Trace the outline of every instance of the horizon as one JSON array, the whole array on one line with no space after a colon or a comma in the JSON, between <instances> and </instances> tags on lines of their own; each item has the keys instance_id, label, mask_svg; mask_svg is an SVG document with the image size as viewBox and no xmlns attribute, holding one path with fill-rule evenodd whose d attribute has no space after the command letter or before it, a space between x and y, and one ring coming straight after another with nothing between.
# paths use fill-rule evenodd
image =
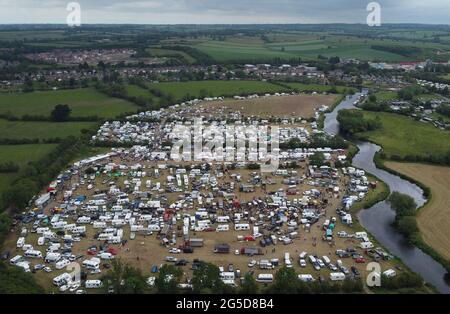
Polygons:
<instances>
[{"instance_id":1,"label":"horizon","mask_svg":"<svg viewBox=\"0 0 450 314\"><path fill-rule=\"evenodd\" d=\"M368 14L367 5L374 1L366 0L337 0L333 1L317 0L313 2L305 0L248 0L244 2L237 0L230 0L225 3L217 0L132 0L128 1L116 0L80 0L75 2L81 6L81 20L83 24L156 25L227 25L232 24L241 25L254 24L330 24L343 23L358 24L365 23ZM420 0L379 0L382 23L403 24L414 23L436 25L449 25L450 7L446 0L430 0L425 3ZM67 6L71 1L67 0L0 0L0 20L3 25L28 24L64 24L68 15Z\"/></svg>"}]
</instances>

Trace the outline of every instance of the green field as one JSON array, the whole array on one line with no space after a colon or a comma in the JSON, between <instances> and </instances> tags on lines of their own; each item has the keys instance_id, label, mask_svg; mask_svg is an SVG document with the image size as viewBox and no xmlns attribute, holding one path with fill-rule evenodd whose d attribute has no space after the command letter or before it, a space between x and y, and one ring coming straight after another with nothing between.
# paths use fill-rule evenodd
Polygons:
<instances>
[{"instance_id":1,"label":"green field","mask_svg":"<svg viewBox=\"0 0 450 314\"><path fill-rule=\"evenodd\" d=\"M446 75L441 75L440 77L447 80L450 80L450 74L444 74Z\"/></svg>"},{"instance_id":2,"label":"green field","mask_svg":"<svg viewBox=\"0 0 450 314\"><path fill-rule=\"evenodd\" d=\"M417 155L424 156L431 155L442 156L450 150L450 131L441 130L430 124L419 122L407 117L391 113L377 112L370 112L364 111L364 118L373 119L379 117L382 122L382 128L374 131L359 133L369 139L369 140L382 146L387 155L398 155L403 157L407 155Z\"/></svg>"},{"instance_id":3,"label":"green field","mask_svg":"<svg viewBox=\"0 0 450 314\"><path fill-rule=\"evenodd\" d=\"M200 97L200 93L203 91L208 96L230 96L242 94L284 92L288 91L286 88L266 82L258 81L190 81L192 82L156 83L149 84L149 88L160 90L163 94L172 94L177 100L181 100L185 96L189 94L192 97Z\"/></svg>"},{"instance_id":4,"label":"green field","mask_svg":"<svg viewBox=\"0 0 450 314\"><path fill-rule=\"evenodd\" d=\"M100 93L93 89L87 88L88 89L65 90L38 92L14 94L0 95L0 114L10 113L16 116L22 116L27 114L32 115L38 115L49 116L55 105L60 104L66 104L70 106L72 110L72 116L77 117L96 116L108 118L112 118L124 113L133 112L137 111L137 106L121 99L112 98Z\"/></svg>"},{"instance_id":5,"label":"green field","mask_svg":"<svg viewBox=\"0 0 450 314\"><path fill-rule=\"evenodd\" d=\"M0 139L6 138L9 139L42 139L59 137L60 138L65 138L69 136L76 136L80 135L80 130L85 129L94 128L97 124L94 122L69 122L61 123L47 122L9 121L0 119Z\"/></svg>"},{"instance_id":6,"label":"green field","mask_svg":"<svg viewBox=\"0 0 450 314\"><path fill-rule=\"evenodd\" d=\"M126 86L126 89L128 96L138 97L153 98L153 97L150 91L146 89L140 87L136 85L131 85L131 84Z\"/></svg>"},{"instance_id":7,"label":"green field","mask_svg":"<svg viewBox=\"0 0 450 314\"><path fill-rule=\"evenodd\" d=\"M349 90L352 90L356 92L356 89L351 87L341 86L328 85L314 84L294 83L286 83L285 85L289 86L290 87L299 91L308 91L325 92L329 92L334 86L338 92L339 93L344 93Z\"/></svg>"},{"instance_id":8,"label":"green field","mask_svg":"<svg viewBox=\"0 0 450 314\"><path fill-rule=\"evenodd\" d=\"M354 58L362 60L371 61L381 60L388 62L393 62L413 60L419 59L424 60L429 57L435 55L437 49L449 50L450 46L443 44L418 42L405 38L403 41L387 39L375 39L359 38L355 36L338 36L327 33L317 33L316 35L292 33L294 34L274 35L267 35L269 41L265 42L256 37L227 37L226 40L194 40L189 44L193 47L209 55L216 60L220 62L229 62L233 61L246 62L256 62L269 61L275 58L289 59L299 57L306 60L315 60L320 55L327 57L332 57L336 56L347 59ZM420 50L410 56L373 48L373 45L391 47L409 47L415 47Z\"/></svg>"},{"instance_id":9,"label":"green field","mask_svg":"<svg viewBox=\"0 0 450 314\"><path fill-rule=\"evenodd\" d=\"M178 58L182 57L190 64L194 63L196 60L191 56L181 51L167 49L155 48L153 48L153 47L146 50L153 56L159 57Z\"/></svg>"},{"instance_id":10,"label":"green field","mask_svg":"<svg viewBox=\"0 0 450 314\"><path fill-rule=\"evenodd\" d=\"M11 161L18 164L22 166L26 165L29 161L36 161L44 157L54 149L58 144L30 144L28 145L0 145L0 163L5 162Z\"/></svg>"}]
</instances>

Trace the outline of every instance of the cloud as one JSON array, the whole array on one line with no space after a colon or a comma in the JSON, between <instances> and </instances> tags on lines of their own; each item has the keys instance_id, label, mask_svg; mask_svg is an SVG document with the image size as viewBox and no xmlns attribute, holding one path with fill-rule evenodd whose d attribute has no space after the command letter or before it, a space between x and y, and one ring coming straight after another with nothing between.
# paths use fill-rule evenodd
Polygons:
<instances>
[{"instance_id":1,"label":"cloud","mask_svg":"<svg viewBox=\"0 0 450 314\"><path fill-rule=\"evenodd\" d=\"M123 23L166 24L189 23L204 24L213 23L364 23L367 15L366 6L371 1L367 0L228 0L90 0L78 0L82 8L82 19L84 23ZM447 0L379 0L382 10L382 22L389 23L438 23L447 24L450 13L450 7ZM0 0L0 23L64 23L67 13L65 9L70 0Z\"/></svg>"}]
</instances>

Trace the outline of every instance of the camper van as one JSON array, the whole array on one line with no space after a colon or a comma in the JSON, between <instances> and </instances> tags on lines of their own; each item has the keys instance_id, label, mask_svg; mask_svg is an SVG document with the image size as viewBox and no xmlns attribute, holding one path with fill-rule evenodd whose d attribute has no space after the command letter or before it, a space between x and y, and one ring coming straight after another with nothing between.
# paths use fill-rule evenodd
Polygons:
<instances>
[{"instance_id":1,"label":"camper van","mask_svg":"<svg viewBox=\"0 0 450 314\"><path fill-rule=\"evenodd\" d=\"M330 280L333 281L341 281L345 280L346 277L344 273L340 272L336 272L334 273L330 273Z\"/></svg>"},{"instance_id":2,"label":"camper van","mask_svg":"<svg viewBox=\"0 0 450 314\"><path fill-rule=\"evenodd\" d=\"M96 229L101 229L106 228L107 224L106 226L106 222L102 221L97 221L93 223L93 228Z\"/></svg>"},{"instance_id":3,"label":"camper van","mask_svg":"<svg viewBox=\"0 0 450 314\"><path fill-rule=\"evenodd\" d=\"M42 258L43 256L42 257L42 252L35 250L27 250L24 254L25 257L32 258Z\"/></svg>"},{"instance_id":4,"label":"camper van","mask_svg":"<svg viewBox=\"0 0 450 314\"><path fill-rule=\"evenodd\" d=\"M299 274L298 277L299 280L305 282L313 282L314 280L313 276L310 274Z\"/></svg>"},{"instance_id":5,"label":"camper van","mask_svg":"<svg viewBox=\"0 0 450 314\"><path fill-rule=\"evenodd\" d=\"M53 263L59 261L61 257L61 255L62 254L58 253L49 252L45 257L45 262L49 263Z\"/></svg>"},{"instance_id":6,"label":"camper van","mask_svg":"<svg viewBox=\"0 0 450 314\"><path fill-rule=\"evenodd\" d=\"M102 286L102 281L100 280L86 280L85 285L86 289L92 289L101 288Z\"/></svg>"},{"instance_id":7,"label":"camper van","mask_svg":"<svg viewBox=\"0 0 450 314\"><path fill-rule=\"evenodd\" d=\"M235 226L235 230L237 231L244 230L250 230L250 225L248 224L236 224Z\"/></svg>"},{"instance_id":8,"label":"camper van","mask_svg":"<svg viewBox=\"0 0 450 314\"><path fill-rule=\"evenodd\" d=\"M82 265L88 269L91 270L95 270L99 268L100 264L100 259L98 258L90 258L92 259L83 261Z\"/></svg>"},{"instance_id":9,"label":"camper van","mask_svg":"<svg viewBox=\"0 0 450 314\"><path fill-rule=\"evenodd\" d=\"M21 255L16 255L16 256L10 259L10 263L11 265L15 265L24 259L23 258Z\"/></svg>"},{"instance_id":10,"label":"camper van","mask_svg":"<svg viewBox=\"0 0 450 314\"><path fill-rule=\"evenodd\" d=\"M257 282L264 283L272 283L273 281L273 274L259 274L256 280Z\"/></svg>"},{"instance_id":11,"label":"camper van","mask_svg":"<svg viewBox=\"0 0 450 314\"><path fill-rule=\"evenodd\" d=\"M61 260L57 262L56 261L55 268L59 270L64 268L70 264L71 262L68 260L65 259Z\"/></svg>"},{"instance_id":12,"label":"camper van","mask_svg":"<svg viewBox=\"0 0 450 314\"><path fill-rule=\"evenodd\" d=\"M72 281L72 277L71 275L67 273L64 273L58 276L53 279L53 284L59 287L67 284L71 282Z\"/></svg>"},{"instance_id":13,"label":"camper van","mask_svg":"<svg viewBox=\"0 0 450 314\"><path fill-rule=\"evenodd\" d=\"M223 225L218 225L216 229L216 232L220 232L229 231L229 225L221 224Z\"/></svg>"},{"instance_id":14,"label":"camper van","mask_svg":"<svg viewBox=\"0 0 450 314\"><path fill-rule=\"evenodd\" d=\"M16 246L17 248L21 248L23 247L25 243L25 239L24 237L20 237L17 241Z\"/></svg>"},{"instance_id":15,"label":"camper van","mask_svg":"<svg viewBox=\"0 0 450 314\"><path fill-rule=\"evenodd\" d=\"M290 258L290 254L287 252L286 251L284 258L285 264L287 268L291 268L293 266Z\"/></svg>"}]
</instances>

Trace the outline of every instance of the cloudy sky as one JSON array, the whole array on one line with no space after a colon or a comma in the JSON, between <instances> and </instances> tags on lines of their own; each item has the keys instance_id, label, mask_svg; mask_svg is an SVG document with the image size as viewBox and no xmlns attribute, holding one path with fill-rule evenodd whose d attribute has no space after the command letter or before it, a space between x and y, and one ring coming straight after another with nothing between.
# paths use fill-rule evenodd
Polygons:
<instances>
[{"instance_id":1,"label":"cloudy sky","mask_svg":"<svg viewBox=\"0 0 450 314\"><path fill-rule=\"evenodd\" d=\"M81 7L81 15L82 23L124 23L147 24L212 24L247 23L365 23L367 15L366 6L372 0L127 0L77 0ZM382 10L381 13L382 23L419 23L450 24L450 0L378 0ZM65 23L67 15L66 7L70 0L0 0L0 24L23 23Z\"/></svg>"}]
</instances>

